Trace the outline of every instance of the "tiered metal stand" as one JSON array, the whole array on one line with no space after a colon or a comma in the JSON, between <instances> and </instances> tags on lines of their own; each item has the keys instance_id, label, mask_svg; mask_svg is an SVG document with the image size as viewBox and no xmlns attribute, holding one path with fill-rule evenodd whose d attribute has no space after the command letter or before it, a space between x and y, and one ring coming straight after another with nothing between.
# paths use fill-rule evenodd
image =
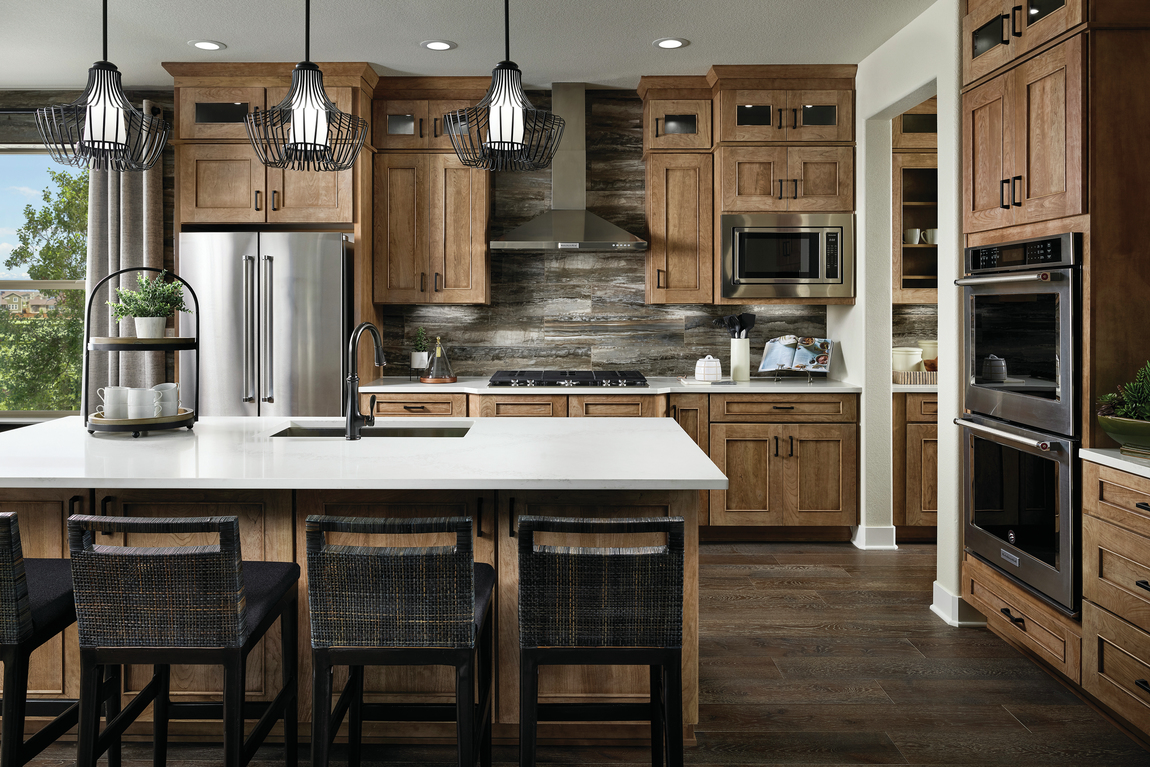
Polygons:
<instances>
[{"instance_id":1,"label":"tiered metal stand","mask_svg":"<svg viewBox=\"0 0 1150 767\"><path fill-rule=\"evenodd\" d=\"M172 429L184 427L191 430L198 417L199 371L197 338L187 338L90 337L92 304L100 288L113 278L125 273L147 271L161 273L162 269L151 267L130 267L111 273L95 285L88 298L85 315L85 343L83 361L83 389L81 405L81 413L89 434L99 431L116 432L130 432L137 438L146 431ZM178 408L177 415L138 419L104 419L100 413L89 414L87 408L90 385L89 374L89 358L91 352L132 352L155 351L175 352L187 350L197 354L194 401L192 409ZM194 310L198 315L199 309L198 299L193 288L178 275L171 273L171 277L182 283L191 295Z\"/></svg>"}]
</instances>

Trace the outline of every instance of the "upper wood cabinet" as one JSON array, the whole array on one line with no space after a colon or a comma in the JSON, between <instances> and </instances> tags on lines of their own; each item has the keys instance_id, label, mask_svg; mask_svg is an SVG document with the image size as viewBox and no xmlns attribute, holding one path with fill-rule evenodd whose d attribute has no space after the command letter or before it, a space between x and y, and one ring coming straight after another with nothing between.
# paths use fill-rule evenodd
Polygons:
<instances>
[{"instance_id":1,"label":"upper wood cabinet","mask_svg":"<svg viewBox=\"0 0 1150 767\"><path fill-rule=\"evenodd\" d=\"M719 118L719 140L724 142L737 141L765 142L770 141L785 141L790 120L784 120L788 104L788 92L784 90L733 89L720 92L718 100Z\"/></svg>"},{"instance_id":2,"label":"upper wood cabinet","mask_svg":"<svg viewBox=\"0 0 1150 767\"><path fill-rule=\"evenodd\" d=\"M932 97L894 118L892 122L892 148L896 151L937 151L937 97Z\"/></svg>"},{"instance_id":3,"label":"upper wood cabinet","mask_svg":"<svg viewBox=\"0 0 1150 767\"><path fill-rule=\"evenodd\" d=\"M267 102L274 106L279 100L265 100L265 89L260 87L184 87L179 90L177 124L178 138L185 140L247 140L248 136L245 123L245 116L256 109L265 109Z\"/></svg>"},{"instance_id":4,"label":"upper wood cabinet","mask_svg":"<svg viewBox=\"0 0 1150 767\"><path fill-rule=\"evenodd\" d=\"M963 198L964 231L968 233L1082 214L1087 209L1083 147L1085 113L1082 87L1085 64L1082 36L1076 36L963 95Z\"/></svg>"},{"instance_id":5,"label":"upper wood cabinet","mask_svg":"<svg viewBox=\"0 0 1150 767\"><path fill-rule=\"evenodd\" d=\"M712 157L708 154L652 154L646 162L646 202L650 244L647 253L646 302L650 304L710 304L713 298L713 196Z\"/></svg>"},{"instance_id":6,"label":"upper wood cabinet","mask_svg":"<svg viewBox=\"0 0 1150 767\"><path fill-rule=\"evenodd\" d=\"M716 152L719 171L720 208L724 212L790 211L812 212L853 211L854 201L853 147L832 146L828 147L720 147Z\"/></svg>"},{"instance_id":7,"label":"upper wood cabinet","mask_svg":"<svg viewBox=\"0 0 1150 767\"><path fill-rule=\"evenodd\" d=\"M712 144L711 113L711 101L706 99L651 99L644 103L644 150L665 150L710 149Z\"/></svg>"},{"instance_id":8,"label":"upper wood cabinet","mask_svg":"<svg viewBox=\"0 0 1150 767\"><path fill-rule=\"evenodd\" d=\"M219 144L185 144L177 146L180 220L185 223L262 223L267 220L268 208L265 179L265 168L259 160L250 144Z\"/></svg>"},{"instance_id":9,"label":"upper wood cabinet","mask_svg":"<svg viewBox=\"0 0 1150 767\"><path fill-rule=\"evenodd\" d=\"M938 186L937 153L894 153L893 158L892 199L892 301L897 304L937 304L938 256L938 245L925 242L925 236L920 234L920 242L906 243L904 233L906 229L938 230Z\"/></svg>"},{"instance_id":10,"label":"upper wood cabinet","mask_svg":"<svg viewBox=\"0 0 1150 767\"><path fill-rule=\"evenodd\" d=\"M986 0L978 3L972 2L962 25L963 85L973 82L1086 20L1084 0Z\"/></svg>"},{"instance_id":11,"label":"upper wood cabinet","mask_svg":"<svg viewBox=\"0 0 1150 767\"><path fill-rule=\"evenodd\" d=\"M374 101L374 145L382 149L428 149L451 150L453 147L443 115L474 105L475 99L388 99Z\"/></svg>"},{"instance_id":12,"label":"upper wood cabinet","mask_svg":"<svg viewBox=\"0 0 1150 767\"><path fill-rule=\"evenodd\" d=\"M717 99L719 114L719 141L726 142L850 142L854 137L853 90L839 90L729 89L720 91Z\"/></svg>"},{"instance_id":13,"label":"upper wood cabinet","mask_svg":"<svg viewBox=\"0 0 1150 767\"><path fill-rule=\"evenodd\" d=\"M374 297L375 303L485 303L488 299L490 279L487 255L488 173L464 167L453 154L399 154L381 153L375 157L374 186Z\"/></svg>"}]
</instances>

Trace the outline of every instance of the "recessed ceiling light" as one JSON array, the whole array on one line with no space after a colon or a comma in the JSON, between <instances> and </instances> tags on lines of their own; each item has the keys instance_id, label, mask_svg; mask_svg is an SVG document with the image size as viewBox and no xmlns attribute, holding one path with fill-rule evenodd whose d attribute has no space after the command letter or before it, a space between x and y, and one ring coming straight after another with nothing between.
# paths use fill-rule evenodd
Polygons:
<instances>
[{"instance_id":1,"label":"recessed ceiling light","mask_svg":"<svg viewBox=\"0 0 1150 767\"><path fill-rule=\"evenodd\" d=\"M675 49L684 47L690 44L690 41L682 38L661 38L653 41L652 45L664 49Z\"/></svg>"},{"instance_id":2,"label":"recessed ceiling light","mask_svg":"<svg viewBox=\"0 0 1150 767\"><path fill-rule=\"evenodd\" d=\"M420 43L421 46L430 50L437 51L444 51L456 48L457 47L457 43L447 40L428 40Z\"/></svg>"},{"instance_id":3,"label":"recessed ceiling light","mask_svg":"<svg viewBox=\"0 0 1150 767\"><path fill-rule=\"evenodd\" d=\"M217 51L227 48L226 44L218 41L208 40L190 40L187 44L198 49L208 51Z\"/></svg>"}]
</instances>

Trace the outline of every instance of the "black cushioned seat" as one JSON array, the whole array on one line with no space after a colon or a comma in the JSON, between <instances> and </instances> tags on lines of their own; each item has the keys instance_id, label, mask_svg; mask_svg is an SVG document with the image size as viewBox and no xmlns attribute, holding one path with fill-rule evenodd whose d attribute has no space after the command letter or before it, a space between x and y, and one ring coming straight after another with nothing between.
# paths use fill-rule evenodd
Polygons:
<instances>
[{"instance_id":1,"label":"black cushioned seat","mask_svg":"<svg viewBox=\"0 0 1150 767\"><path fill-rule=\"evenodd\" d=\"M65 619L68 625L75 621L75 609L70 562L66 559L23 559L35 639L40 639L43 632L57 633L58 629L58 622Z\"/></svg>"},{"instance_id":2,"label":"black cushioned seat","mask_svg":"<svg viewBox=\"0 0 1150 767\"><path fill-rule=\"evenodd\" d=\"M242 567L247 611L247 625L249 631L259 625L282 598L298 581L301 570L297 563L285 562L245 562Z\"/></svg>"}]
</instances>

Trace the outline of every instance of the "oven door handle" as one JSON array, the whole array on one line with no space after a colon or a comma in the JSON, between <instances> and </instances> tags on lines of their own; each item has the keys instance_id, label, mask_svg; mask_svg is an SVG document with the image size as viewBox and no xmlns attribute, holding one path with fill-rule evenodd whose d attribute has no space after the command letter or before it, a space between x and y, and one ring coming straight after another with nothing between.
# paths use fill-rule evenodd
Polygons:
<instances>
[{"instance_id":1,"label":"oven door handle","mask_svg":"<svg viewBox=\"0 0 1150 767\"><path fill-rule=\"evenodd\" d=\"M954 284L960 286L974 286L1007 283L1036 282L1049 282L1061 280L1062 275L1052 272L1036 272L1038 273L1018 274L984 277L967 277L955 280Z\"/></svg>"},{"instance_id":2,"label":"oven door handle","mask_svg":"<svg viewBox=\"0 0 1150 767\"><path fill-rule=\"evenodd\" d=\"M1047 441L1037 441L985 426L957 418L952 421L957 425L968 428L975 432L995 437L1000 439L1034 448L1048 453L1051 449L1051 443Z\"/></svg>"}]
</instances>

